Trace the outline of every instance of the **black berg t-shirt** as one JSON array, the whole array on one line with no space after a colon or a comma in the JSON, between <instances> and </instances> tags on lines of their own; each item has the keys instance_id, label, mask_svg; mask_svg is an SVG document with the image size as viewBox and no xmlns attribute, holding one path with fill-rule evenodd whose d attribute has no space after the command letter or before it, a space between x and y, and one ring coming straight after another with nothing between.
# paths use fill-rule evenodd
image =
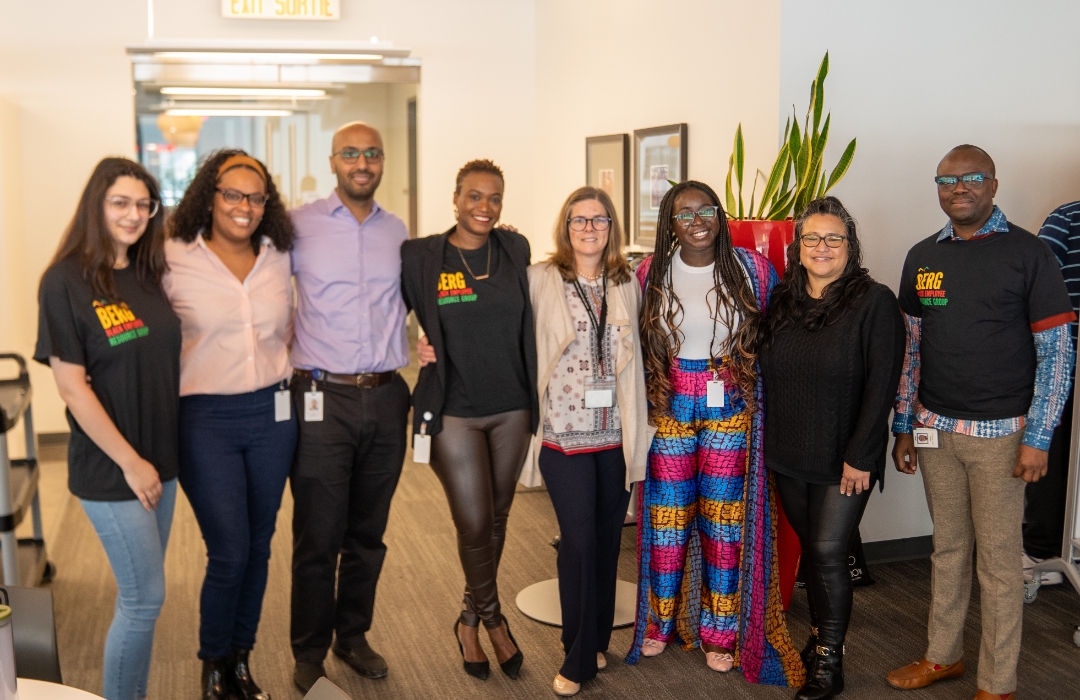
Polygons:
<instances>
[{"instance_id":1,"label":"black berg t-shirt","mask_svg":"<svg viewBox=\"0 0 1080 700\"><path fill-rule=\"evenodd\" d=\"M162 291L141 285L132 266L113 272L119 300L104 299L95 294L78 261L69 258L50 267L44 275L39 292L39 328L34 360L48 365L50 356L85 367L92 389L121 434L141 456L156 467L162 482L176 477L178 472L178 442L179 362L181 343L180 322ZM121 469L86 435L68 410L66 414L71 431L68 453L70 491L82 500L121 501L137 498L126 483Z\"/></svg>"},{"instance_id":2,"label":"black berg t-shirt","mask_svg":"<svg viewBox=\"0 0 1080 700\"><path fill-rule=\"evenodd\" d=\"M512 262L493 237L489 237L487 245L475 250L460 249L447 242L438 291L438 312L448 359L447 380L443 414L460 417L481 417L509 411L529 409L531 403L522 345L522 328L526 299ZM487 269L488 245L492 246L490 277L476 281L462 263L462 254L474 273L483 276Z\"/></svg>"},{"instance_id":3,"label":"black berg t-shirt","mask_svg":"<svg viewBox=\"0 0 1080 700\"><path fill-rule=\"evenodd\" d=\"M996 420L1026 415L1032 399L1037 360L1032 334L1069 322L1074 316L1059 265L1045 242L1010 222L1008 231L968 240L947 239L937 243L937 233L915 245L908 253L901 279L899 299L903 312L922 319L922 334L920 346L921 374L918 390L919 402L928 410L947 417L968 420Z\"/></svg>"}]
</instances>

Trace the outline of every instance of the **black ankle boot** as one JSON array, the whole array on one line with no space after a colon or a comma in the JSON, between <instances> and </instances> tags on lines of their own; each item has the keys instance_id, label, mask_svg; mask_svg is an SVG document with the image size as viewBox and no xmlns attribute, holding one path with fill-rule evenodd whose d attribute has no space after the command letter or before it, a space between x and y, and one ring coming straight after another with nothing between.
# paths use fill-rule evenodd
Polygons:
<instances>
[{"instance_id":1,"label":"black ankle boot","mask_svg":"<svg viewBox=\"0 0 1080 700\"><path fill-rule=\"evenodd\" d=\"M813 663L816 658L816 649L818 638L818 629L816 625L812 625L810 629L810 635L805 646L800 654L806 669L807 679L813 675Z\"/></svg>"},{"instance_id":2,"label":"black ankle boot","mask_svg":"<svg viewBox=\"0 0 1080 700\"><path fill-rule=\"evenodd\" d=\"M842 663L842 646L831 646L817 645L813 663L813 672L809 675L806 683L795 696L795 700L825 700L833 698L843 692L844 682Z\"/></svg>"},{"instance_id":3,"label":"black ankle boot","mask_svg":"<svg viewBox=\"0 0 1080 700\"><path fill-rule=\"evenodd\" d=\"M270 695L261 690L252 677L248 661L250 650L234 650L228 658L228 681L239 700L270 700Z\"/></svg>"},{"instance_id":4,"label":"black ankle boot","mask_svg":"<svg viewBox=\"0 0 1080 700\"><path fill-rule=\"evenodd\" d=\"M202 700L229 700L230 694L227 680L228 658L218 658L216 659L204 659L202 673Z\"/></svg>"}]
</instances>

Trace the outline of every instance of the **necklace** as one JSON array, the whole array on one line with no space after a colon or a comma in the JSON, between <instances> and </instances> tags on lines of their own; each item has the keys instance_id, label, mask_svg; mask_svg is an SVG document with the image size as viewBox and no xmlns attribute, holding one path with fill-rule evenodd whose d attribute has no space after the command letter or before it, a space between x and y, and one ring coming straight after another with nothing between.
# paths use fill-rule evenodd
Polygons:
<instances>
[{"instance_id":1,"label":"necklace","mask_svg":"<svg viewBox=\"0 0 1080 700\"><path fill-rule=\"evenodd\" d=\"M481 276L476 275L471 269L464 257L460 247L455 246L457 249L462 262L469 274L474 280L478 281L487 279L490 275L491 253L490 237L486 244L488 248L487 261L487 265L485 274Z\"/></svg>"},{"instance_id":2,"label":"necklace","mask_svg":"<svg viewBox=\"0 0 1080 700\"><path fill-rule=\"evenodd\" d=\"M587 281L591 283L598 281L602 277L603 277L606 271L603 265L595 276L590 276L580 272L577 272L578 275Z\"/></svg>"}]
</instances>

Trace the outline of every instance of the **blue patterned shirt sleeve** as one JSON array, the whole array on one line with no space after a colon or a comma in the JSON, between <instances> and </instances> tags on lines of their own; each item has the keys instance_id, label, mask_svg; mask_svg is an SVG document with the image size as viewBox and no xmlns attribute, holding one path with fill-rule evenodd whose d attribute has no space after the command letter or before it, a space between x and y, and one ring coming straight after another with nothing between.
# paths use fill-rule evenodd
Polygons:
<instances>
[{"instance_id":1,"label":"blue patterned shirt sleeve","mask_svg":"<svg viewBox=\"0 0 1080 700\"><path fill-rule=\"evenodd\" d=\"M907 331L904 357L901 376L895 405L894 418L892 425L892 432L898 434L912 434L912 427L915 411L915 397L919 379L921 362L920 355L921 327L921 318L915 317L902 312Z\"/></svg>"},{"instance_id":2,"label":"blue patterned shirt sleeve","mask_svg":"<svg viewBox=\"0 0 1080 700\"><path fill-rule=\"evenodd\" d=\"M1062 410L1068 396L1072 380L1075 352L1068 323L1034 334L1037 357L1037 364L1033 398L1025 422L1025 428L1022 444L1048 452L1054 430L1060 421Z\"/></svg>"}]
</instances>

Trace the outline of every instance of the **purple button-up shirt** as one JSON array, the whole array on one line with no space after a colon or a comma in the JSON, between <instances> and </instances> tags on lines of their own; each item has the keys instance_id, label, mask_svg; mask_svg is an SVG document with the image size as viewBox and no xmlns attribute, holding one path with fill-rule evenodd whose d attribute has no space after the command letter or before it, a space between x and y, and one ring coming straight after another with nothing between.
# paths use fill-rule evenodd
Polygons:
<instances>
[{"instance_id":1,"label":"purple button-up shirt","mask_svg":"<svg viewBox=\"0 0 1080 700\"><path fill-rule=\"evenodd\" d=\"M400 290L401 257L399 248L409 235L401 219L375 204L367 219L361 224L343 204L335 190L329 197L303 206L290 213L297 233L291 257L298 295L294 340L291 350L291 364L298 369L320 369L334 373L353 374L396 370L408 364L409 356L406 332L406 310Z\"/></svg>"}]
</instances>

